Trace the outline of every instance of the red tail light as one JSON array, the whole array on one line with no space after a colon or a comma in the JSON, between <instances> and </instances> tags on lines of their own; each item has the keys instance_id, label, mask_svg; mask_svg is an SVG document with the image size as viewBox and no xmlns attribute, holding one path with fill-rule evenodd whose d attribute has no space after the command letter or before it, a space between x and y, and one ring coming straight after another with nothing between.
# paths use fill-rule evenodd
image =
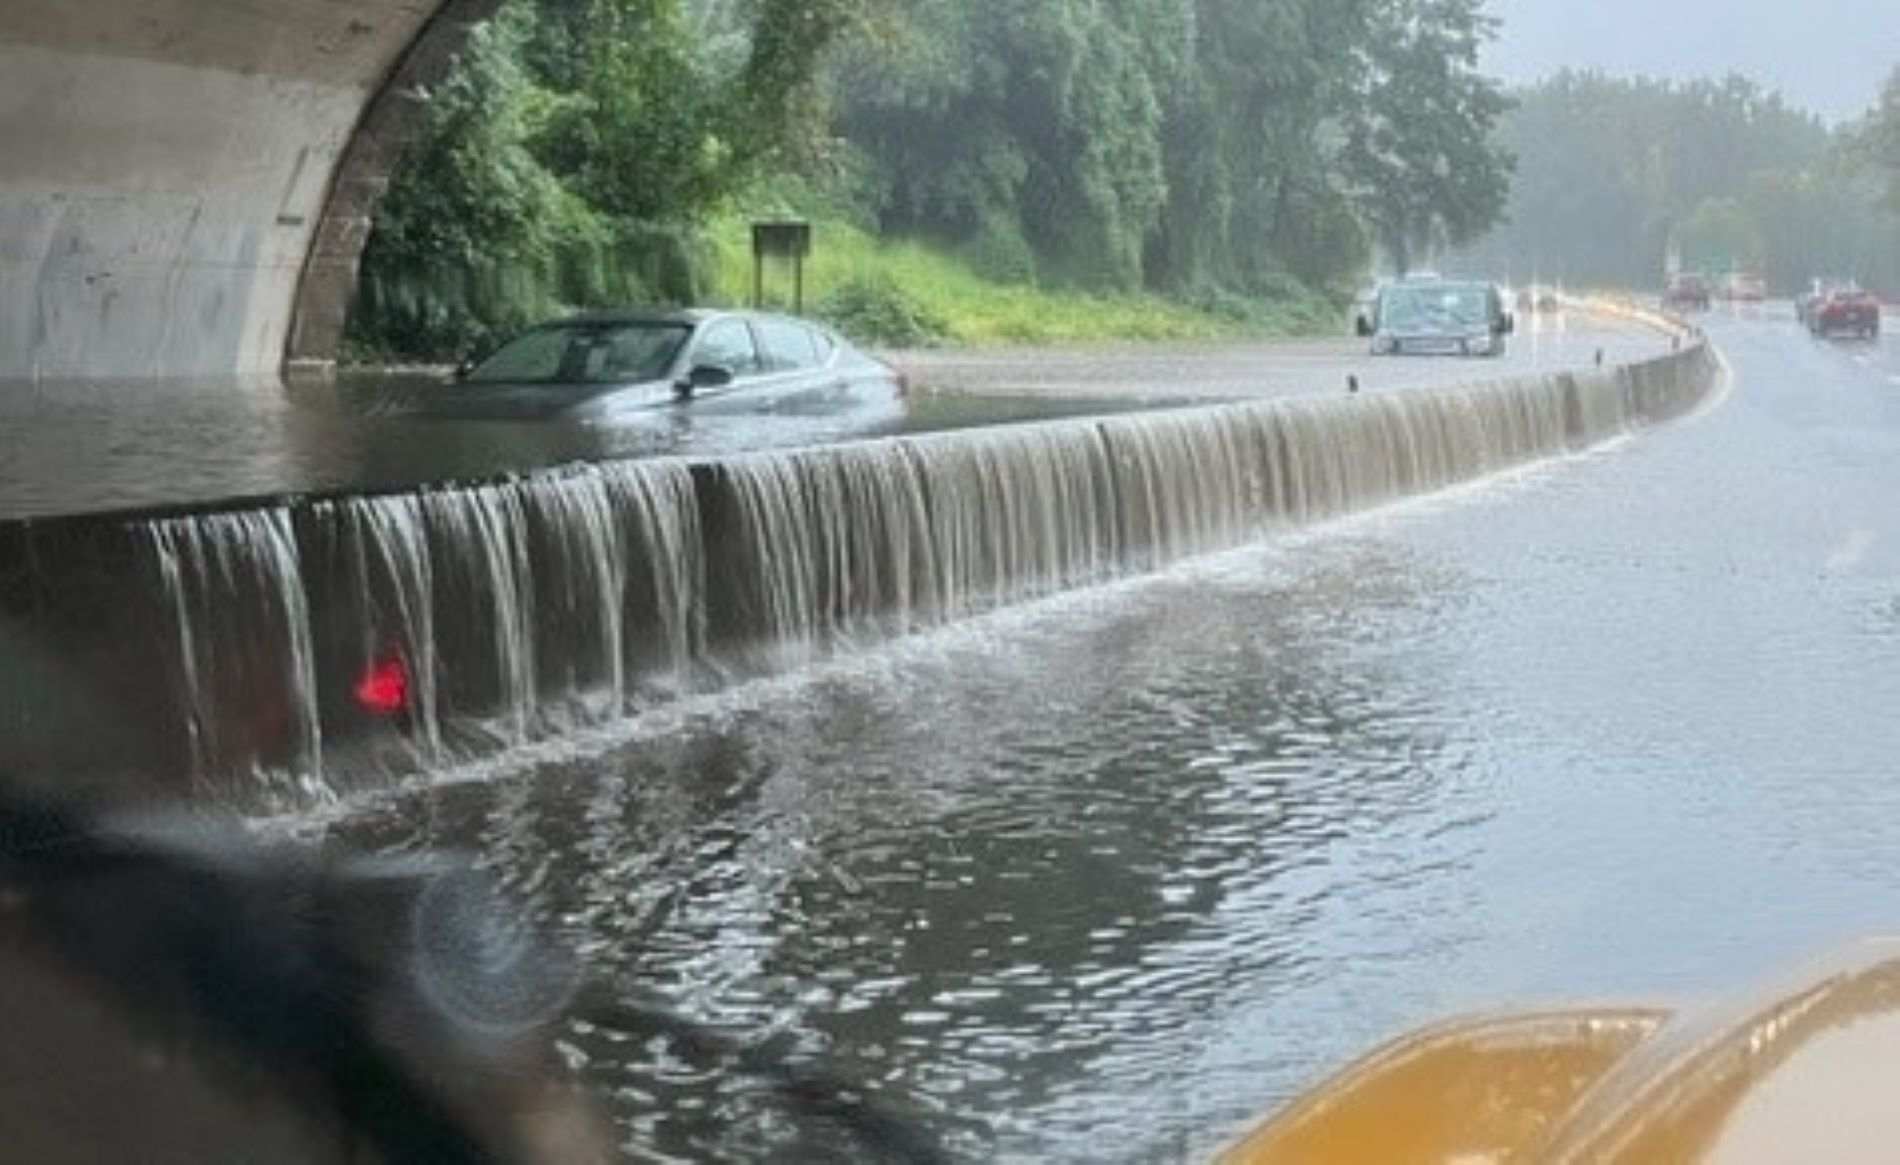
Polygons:
<instances>
[{"instance_id":1,"label":"red tail light","mask_svg":"<svg viewBox=\"0 0 1900 1165\"><path fill-rule=\"evenodd\" d=\"M353 689L355 698L362 709L372 715L386 717L395 716L408 708L410 680L406 664L400 655L391 654L370 662Z\"/></svg>"}]
</instances>

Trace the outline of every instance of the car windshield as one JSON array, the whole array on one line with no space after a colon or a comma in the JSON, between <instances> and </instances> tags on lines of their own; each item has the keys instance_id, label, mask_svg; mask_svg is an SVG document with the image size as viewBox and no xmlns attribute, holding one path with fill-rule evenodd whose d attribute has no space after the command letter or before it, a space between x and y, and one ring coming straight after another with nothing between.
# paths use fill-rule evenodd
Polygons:
<instances>
[{"instance_id":1,"label":"car windshield","mask_svg":"<svg viewBox=\"0 0 1900 1165\"><path fill-rule=\"evenodd\" d=\"M1423 286L1390 288L1386 291L1381 306L1381 323L1387 330L1406 331L1459 331L1485 327L1488 317L1488 303L1485 289L1478 286Z\"/></svg>"},{"instance_id":2,"label":"car windshield","mask_svg":"<svg viewBox=\"0 0 1900 1165\"><path fill-rule=\"evenodd\" d=\"M686 324L659 322L575 322L538 328L513 340L478 365L465 379L470 383L601 384L649 381L663 376L691 331Z\"/></svg>"}]
</instances>

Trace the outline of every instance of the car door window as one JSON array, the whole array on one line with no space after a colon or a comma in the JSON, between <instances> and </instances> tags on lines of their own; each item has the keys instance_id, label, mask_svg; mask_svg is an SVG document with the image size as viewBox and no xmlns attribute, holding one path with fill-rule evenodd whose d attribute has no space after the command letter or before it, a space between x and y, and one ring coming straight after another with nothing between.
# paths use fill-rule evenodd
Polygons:
<instances>
[{"instance_id":1,"label":"car door window","mask_svg":"<svg viewBox=\"0 0 1900 1165\"><path fill-rule=\"evenodd\" d=\"M657 326L644 324L617 328L611 333L602 360L602 376L611 380L653 380L662 376L675 358L687 334L687 328L675 325Z\"/></svg>"},{"instance_id":2,"label":"car door window","mask_svg":"<svg viewBox=\"0 0 1900 1165\"><path fill-rule=\"evenodd\" d=\"M499 382L549 382L556 379L569 346L569 336L564 328L544 328L531 331L510 342L482 362L466 379L472 383Z\"/></svg>"},{"instance_id":3,"label":"car door window","mask_svg":"<svg viewBox=\"0 0 1900 1165\"><path fill-rule=\"evenodd\" d=\"M761 367L760 357L750 329L743 320L729 319L708 326L699 343L693 363L697 365L712 365L728 369L736 378L757 374Z\"/></svg>"},{"instance_id":4,"label":"car door window","mask_svg":"<svg viewBox=\"0 0 1900 1165\"><path fill-rule=\"evenodd\" d=\"M766 371L781 372L813 368L818 362L810 331L795 321L783 319L763 319L757 324L764 350L762 354Z\"/></svg>"}]
</instances>

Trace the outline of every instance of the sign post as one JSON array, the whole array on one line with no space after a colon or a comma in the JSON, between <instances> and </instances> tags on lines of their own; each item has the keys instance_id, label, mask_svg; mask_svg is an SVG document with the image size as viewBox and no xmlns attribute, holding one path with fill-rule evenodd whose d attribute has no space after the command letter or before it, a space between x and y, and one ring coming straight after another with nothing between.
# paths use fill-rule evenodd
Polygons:
<instances>
[{"instance_id":1,"label":"sign post","mask_svg":"<svg viewBox=\"0 0 1900 1165\"><path fill-rule=\"evenodd\" d=\"M754 222L752 229L754 272L752 304L755 309L764 307L764 267L767 256L791 260L794 280L793 309L795 314L803 313L803 262L811 248L811 226L805 221Z\"/></svg>"}]
</instances>

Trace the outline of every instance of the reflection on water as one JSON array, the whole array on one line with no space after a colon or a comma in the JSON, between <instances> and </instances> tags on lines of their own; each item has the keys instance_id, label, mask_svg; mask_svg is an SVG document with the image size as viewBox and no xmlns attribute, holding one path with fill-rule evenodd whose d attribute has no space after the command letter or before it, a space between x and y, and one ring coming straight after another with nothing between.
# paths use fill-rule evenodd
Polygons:
<instances>
[{"instance_id":1,"label":"reflection on water","mask_svg":"<svg viewBox=\"0 0 1900 1165\"><path fill-rule=\"evenodd\" d=\"M1387 633L1432 617L1415 573L1355 551L1329 569L1262 587L1255 558L1238 581L1207 574L1137 587L1132 605L1077 597L896 648L872 659L736 691L599 757L415 795L337 829L348 843L476 846L574 930L598 970L631 991L658 992L692 1015L783 1041L884 1092L969 1158L1158 1160L1199 1148L1266 1102L1271 1085L1309 1064L1310 1048L1228 1045L1231 1016L1278 992L1326 979L1391 942L1390 920L1455 914L1462 904L1437 886L1467 861L1466 747L1441 725L1425 669L1396 667L1394 639L1354 635L1354 611L1385 610ZM758 1160L795 1150L801 1131L756 1090L664 1045L619 1043L585 1030L573 1036L642 1160ZM1247 1066L1209 1087L1204 1061L1222 1049Z\"/></svg>"},{"instance_id":2,"label":"reflection on water","mask_svg":"<svg viewBox=\"0 0 1900 1165\"><path fill-rule=\"evenodd\" d=\"M247 497L341 490L377 490L445 480L481 479L570 462L666 455L698 457L983 424L1128 410L1132 402L919 396L908 399L877 393L770 399L741 397L656 409L647 420L609 427L554 422L460 421L404 415L405 402L422 386L440 384L434 377L344 376L336 384L263 381L0 382L0 519L132 508L174 506Z\"/></svg>"}]
</instances>

